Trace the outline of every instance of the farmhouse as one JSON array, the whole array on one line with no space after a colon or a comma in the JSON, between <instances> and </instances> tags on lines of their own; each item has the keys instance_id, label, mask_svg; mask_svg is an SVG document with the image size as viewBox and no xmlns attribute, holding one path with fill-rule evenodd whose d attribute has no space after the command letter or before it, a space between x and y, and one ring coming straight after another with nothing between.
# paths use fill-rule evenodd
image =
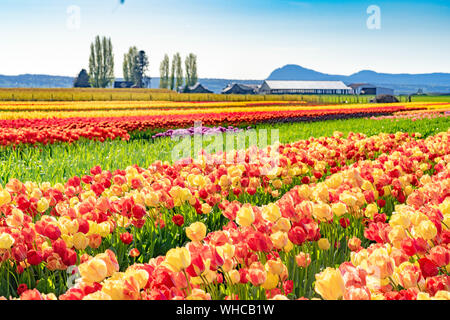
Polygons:
<instances>
[{"instance_id":1,"label":"farmhouse","mask_svg":"<svg viewBox=\"0 0 450 320\"><path fill-rule=\"evenodd\" d=\"M178 89L179 92L184 93L213 93L213 92L209 90L199 83L197 83L193 86L189 86L181 87Z\"/></svg>"},{"instance_id":2,"label":"farmhouse","mask_svg":"<svg viewBox=\"0 0 450 320\"><path fill-rule=\"evenodd\" d=\"M114 88L132 88L134 85L134 83L130 81L115 81L114 84Z\"/></svg>"},{"instance_id":3,"label":"farmhouse","mask_svg":"<svg viewBox=\"0 0 450 320\"><path fill-rule=\"evenodd\" d=\"M259 90L259 94L352 94L352 88L348 87L341 81L279 81L265 80Z\"/></svg>"},{"instance_id":4,"label":"farmhouse","mask_svg":"<svg viewBox=\"0 0 450 320\"><path fill-rule=\"evenodd\" d=\"M242 94L244 95L257 94L259 89L259 85L243 84L236 83L232 83L222 90L222 94Z\"/></svg>"},{"instance_id":5,"label":"farmhouse","mask_svg":"<svg viewBox=\"0 0 450 320\"><path fill-rule=\"evenodd\" d=\"M393 89L381 87L366 83L355 83L348 86L352 88L354 94L361 95L394 95L394 91Z\"/></svg>"}]
</instances>

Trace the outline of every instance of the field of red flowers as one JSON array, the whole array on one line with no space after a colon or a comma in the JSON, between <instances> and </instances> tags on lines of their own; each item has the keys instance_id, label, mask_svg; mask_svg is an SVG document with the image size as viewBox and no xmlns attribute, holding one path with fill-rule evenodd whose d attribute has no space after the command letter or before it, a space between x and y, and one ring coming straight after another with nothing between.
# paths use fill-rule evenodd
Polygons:
<instances>
[{"instance_id":1,"label":"field of red flowers","mask_svg":"<svg viewBox=\"0 0 450 320\"><path fill-rule=\"evenodd\" d=\"M132 115L107 116L108 112L103 112L103 116L88 117L67 117L68 112L64 111L54 114L50 112L46 118L34 118L32 113L23 113L30 118L0 120L0 145L6 146L24 144L51 144L57 142L66 142L71 143L82 138L101 141L109 139L113 140L117 138L128 140L131 132L186 127L186 123L191 125L195 121L199 121L208 126L226 125L241 126L247 126L251 124L269 122L282 122L315 121L330 119L343 119L359 117L366 117L387 115L406 110L419 110L427 108L426 106L409 105L361 106L302 107L291 110L284 105L278 110L274 109L268 110L261 106L259 111L244 110L228 111L225 107L212 112L205 108L179 113L172 111L162 115L153 109L151 115Z\"/></svg>"},{"instance_id":2,"label":"field of red flowers","mask_svg":"<svg viewBox=\"0 0 450 320\"><path fill-rule=\"evenodd\" d=\"M111 172L98 166L91 169L90 174L71 178L55 185L12 179L0 190L0 275L0 296L6 299L38 300L71 299L100 300L121 299L269 299L422 300L450 299L450 156L450 130L424 138L417 134L401 133L370 136L351 132L346 138L339 131L330 137L313 138L257 150L256 159L250 158L255 149L208 156L218 161L206 162L204 158L170 164L157 161L147 168L133 166ZM275 147L279 157L278 165L267 171Z\"/></svg>"}]
</instances>

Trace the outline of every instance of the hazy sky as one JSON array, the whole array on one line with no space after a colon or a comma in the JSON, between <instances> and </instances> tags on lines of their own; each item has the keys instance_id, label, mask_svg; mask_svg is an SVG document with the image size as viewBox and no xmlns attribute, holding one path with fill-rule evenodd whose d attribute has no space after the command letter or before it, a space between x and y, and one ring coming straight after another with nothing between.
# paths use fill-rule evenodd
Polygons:
<instances>
[{"instance_id":1,"label":"hazy sky","mask_svg":"<svg viewBox=\"0 0 450 320\"><path fill-rule=\"evenodd\" d=\"M262 79L267 77L273 70L286 64L296 64L322 72L337 74L349 74L365 69L370 69L378 72L405 73L450 72L450 1L433 0L427 1L351 1L239 0L126 0L123 6L116 0L0 0L0 74L16 75L26 73L74 76L83 68L88 68L89 46L97 34L112 37L115 57L115 75L121 78L123 55L132 44L149 53L151 76L159 76L159 65L166 52L170 57L179 50L183 57L191 52L197 53L199 77L247 79ZM380 29L368 29L367 20L373 15L366 12L371 4L380 7Z\"/></svg>"}]
</instances>

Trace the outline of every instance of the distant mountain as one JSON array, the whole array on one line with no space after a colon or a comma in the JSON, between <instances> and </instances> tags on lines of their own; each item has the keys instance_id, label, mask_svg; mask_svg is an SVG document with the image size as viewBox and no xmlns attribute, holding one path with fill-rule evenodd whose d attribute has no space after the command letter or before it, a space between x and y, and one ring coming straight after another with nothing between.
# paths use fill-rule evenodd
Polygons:
<instances>
[{"instance_id":1,"label":"distant mountain","mask_svg":"<svg viewBox=\"0 0 450 320\"><path fill-rule=\"evenodd\" d=\"M353 74L349 76L327 74L319 72L296 65L287 65L273 71L268 78L268 80L289 80L334 81L342 81L347 84L354 83L366 83L393 88L398 93L415 93L418 89L422 89L426 92L450 92L450 73L412 74L395 74L379 73L369 70L364 70Z\"/></svg>"},{"instance_id":2,"label":"distant mountain","mask_svg":"<svg viewBox=\"0 0 450 320\"><path fill-rule=\"evenodd\" d=\"M331 75L319 72L296 65L288 65L277 69L273 71L270 75L267 80L306 80L315 81L342 80L336 75Z\"/></svg>"},{"instance_id":3,"label":"distant mountain","mask_svg":"<svg viewBox=\"0 0 450 320\"><path fill-rule=\"evenodd\" d=\"M46 75L40 75L24 74L22 75L12 76L0 75L0 87L8 87L15 88L19 87L24 88L63 88L72 87L74 79L73 77L58 76Z\"/></svg>"}]
</instances>

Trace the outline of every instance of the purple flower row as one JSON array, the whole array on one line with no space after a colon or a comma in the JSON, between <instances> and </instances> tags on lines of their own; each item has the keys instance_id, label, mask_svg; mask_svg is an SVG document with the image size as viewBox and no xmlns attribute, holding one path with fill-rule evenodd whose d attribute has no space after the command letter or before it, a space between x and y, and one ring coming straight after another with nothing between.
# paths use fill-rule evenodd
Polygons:
<instances>
[{"instance_id":1,"label":"purple flower row","mask_svg":"<svg viewBox=\"0 0 450 320\"><path fill-rule=\"evenodd\" d=\"M192 136L196 134L207 135L211 135L225 133L235 133L244 131L242 129L230 126L226 127L218 126L220 127L205 127L201 126L199 127L192 127L185 129L170 129L164 132L153 135L152 138L164 137L181 136ZM246 128L251 130L251 127Z\"/></svg>"}]
</instances>

